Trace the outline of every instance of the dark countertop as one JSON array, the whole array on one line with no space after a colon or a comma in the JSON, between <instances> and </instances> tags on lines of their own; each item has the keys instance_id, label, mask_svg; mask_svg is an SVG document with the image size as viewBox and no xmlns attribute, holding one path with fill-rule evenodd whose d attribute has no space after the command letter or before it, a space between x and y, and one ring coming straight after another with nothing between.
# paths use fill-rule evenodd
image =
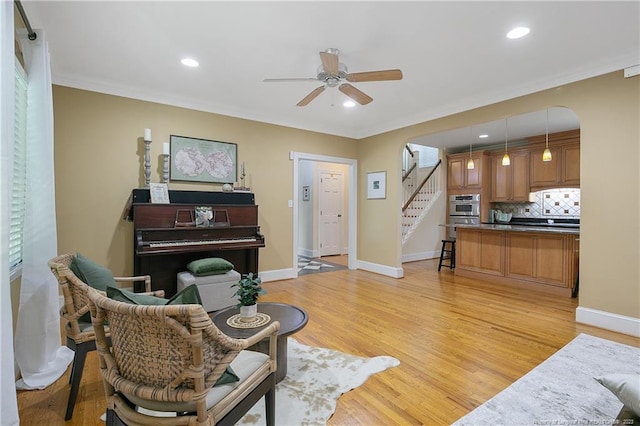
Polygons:
<instances>
[{"instance_id":1,"label":"dark countertop","mask_svg":"<svg viewBox=\"0 0 640 426\"><path fill-rule=\"evenodd\" d=\"M542 232L547 233L566 234L579 235L580 233L579 225L575 226L544 226L541 224L540 226L532 225L518 225L517 222L512 224L510 223L506 224L496 223L485 223L473 225L471 224L451 224L441 225L447 227L466 228L488 230L508 231L519 232L534 232L538 233Z\"/></svg>"}]
</instances>

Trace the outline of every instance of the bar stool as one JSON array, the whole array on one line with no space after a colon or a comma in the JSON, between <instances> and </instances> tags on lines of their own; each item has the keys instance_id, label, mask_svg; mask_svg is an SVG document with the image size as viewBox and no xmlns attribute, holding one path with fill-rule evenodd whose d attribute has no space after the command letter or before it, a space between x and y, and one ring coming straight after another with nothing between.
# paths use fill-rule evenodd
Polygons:
<instances>
[{"instance_id":1,"label":"bar stool","mask_svg":"<svg viewBox=\"0 0 640 426\"><path fill-rule=\"evenodd\" d=\"M438 267L438 271L440 271L442 266L447 266L451 269L455 269L455 260L456 254L455 243L456 243L455 239L443 239L442 242L442 246L440 258ZM449 260L449 264L443 264L443 260Z\"/></svg>"}]
</instances>

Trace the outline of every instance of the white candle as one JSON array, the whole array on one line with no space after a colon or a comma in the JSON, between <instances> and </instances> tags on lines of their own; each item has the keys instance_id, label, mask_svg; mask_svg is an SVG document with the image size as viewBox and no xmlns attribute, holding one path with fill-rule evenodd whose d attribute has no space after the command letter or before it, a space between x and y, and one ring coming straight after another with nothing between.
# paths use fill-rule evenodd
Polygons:
<instances>
[{"instance_id":1,"label":"white candle","mask_svg":"<svg viewBox=\"0 0 640 426\"><path fill-rule=\"evenodd\" d=\"M147 128L145 129L144 130L144 140L149 141L151 141L151 129Z\"/></svg>"},{"instance_id":2,"label":"white candle","mask_svg":"<svg viewBox=\"0 0 640 426\"><path fill-rule=\"evenodd\" d=\"M245 173L245 165L244 160L241 165L241 174L244 175Z\"/></svg>"},{"instance_id":3,"label":"white candle","mask_svg":"<svg viewBox=\"0 0 640 426\"><path fill-rule=\"evenodd\" d=\"M170 155L170 144L168 143L163 143L163 155Z\"/></svg>"}]
</instances>

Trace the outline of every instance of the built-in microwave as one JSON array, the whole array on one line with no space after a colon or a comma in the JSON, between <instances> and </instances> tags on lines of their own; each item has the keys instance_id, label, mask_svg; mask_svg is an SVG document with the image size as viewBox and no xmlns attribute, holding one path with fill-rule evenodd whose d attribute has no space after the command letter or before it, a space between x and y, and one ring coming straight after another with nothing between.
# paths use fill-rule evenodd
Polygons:
<instances>
[{"instance_id":1,"label":"built-in microwave","mask_svg":"<svg viewBox=\"0 0 640 426\"><path fill-rule=\"evenodd\" d=\"M450 195L449 200L449 216L480 216L480 194L468 194L466 195Z\"/></svg>"}]
</instances>

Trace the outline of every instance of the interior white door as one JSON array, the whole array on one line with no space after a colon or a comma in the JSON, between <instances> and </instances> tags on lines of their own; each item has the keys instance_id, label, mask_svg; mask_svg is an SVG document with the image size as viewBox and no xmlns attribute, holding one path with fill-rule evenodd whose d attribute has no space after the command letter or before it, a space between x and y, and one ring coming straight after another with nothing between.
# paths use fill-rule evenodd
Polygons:
<instances>
[{"instance_id":1,"label":"interior white door","mask_svg":"<svg viewBox=\"0 0 640 426\"><path fill-rule=\"evenodd\" d=\"M319 215L320 219L319 236L319 241L320 245L319 250L321 256L338 255L342 253L342 235L343 187L343 174L334 172L326 172L322 171L320 174L320 201L319 206L320 210Z\"/></svg>"}]
</instances>

